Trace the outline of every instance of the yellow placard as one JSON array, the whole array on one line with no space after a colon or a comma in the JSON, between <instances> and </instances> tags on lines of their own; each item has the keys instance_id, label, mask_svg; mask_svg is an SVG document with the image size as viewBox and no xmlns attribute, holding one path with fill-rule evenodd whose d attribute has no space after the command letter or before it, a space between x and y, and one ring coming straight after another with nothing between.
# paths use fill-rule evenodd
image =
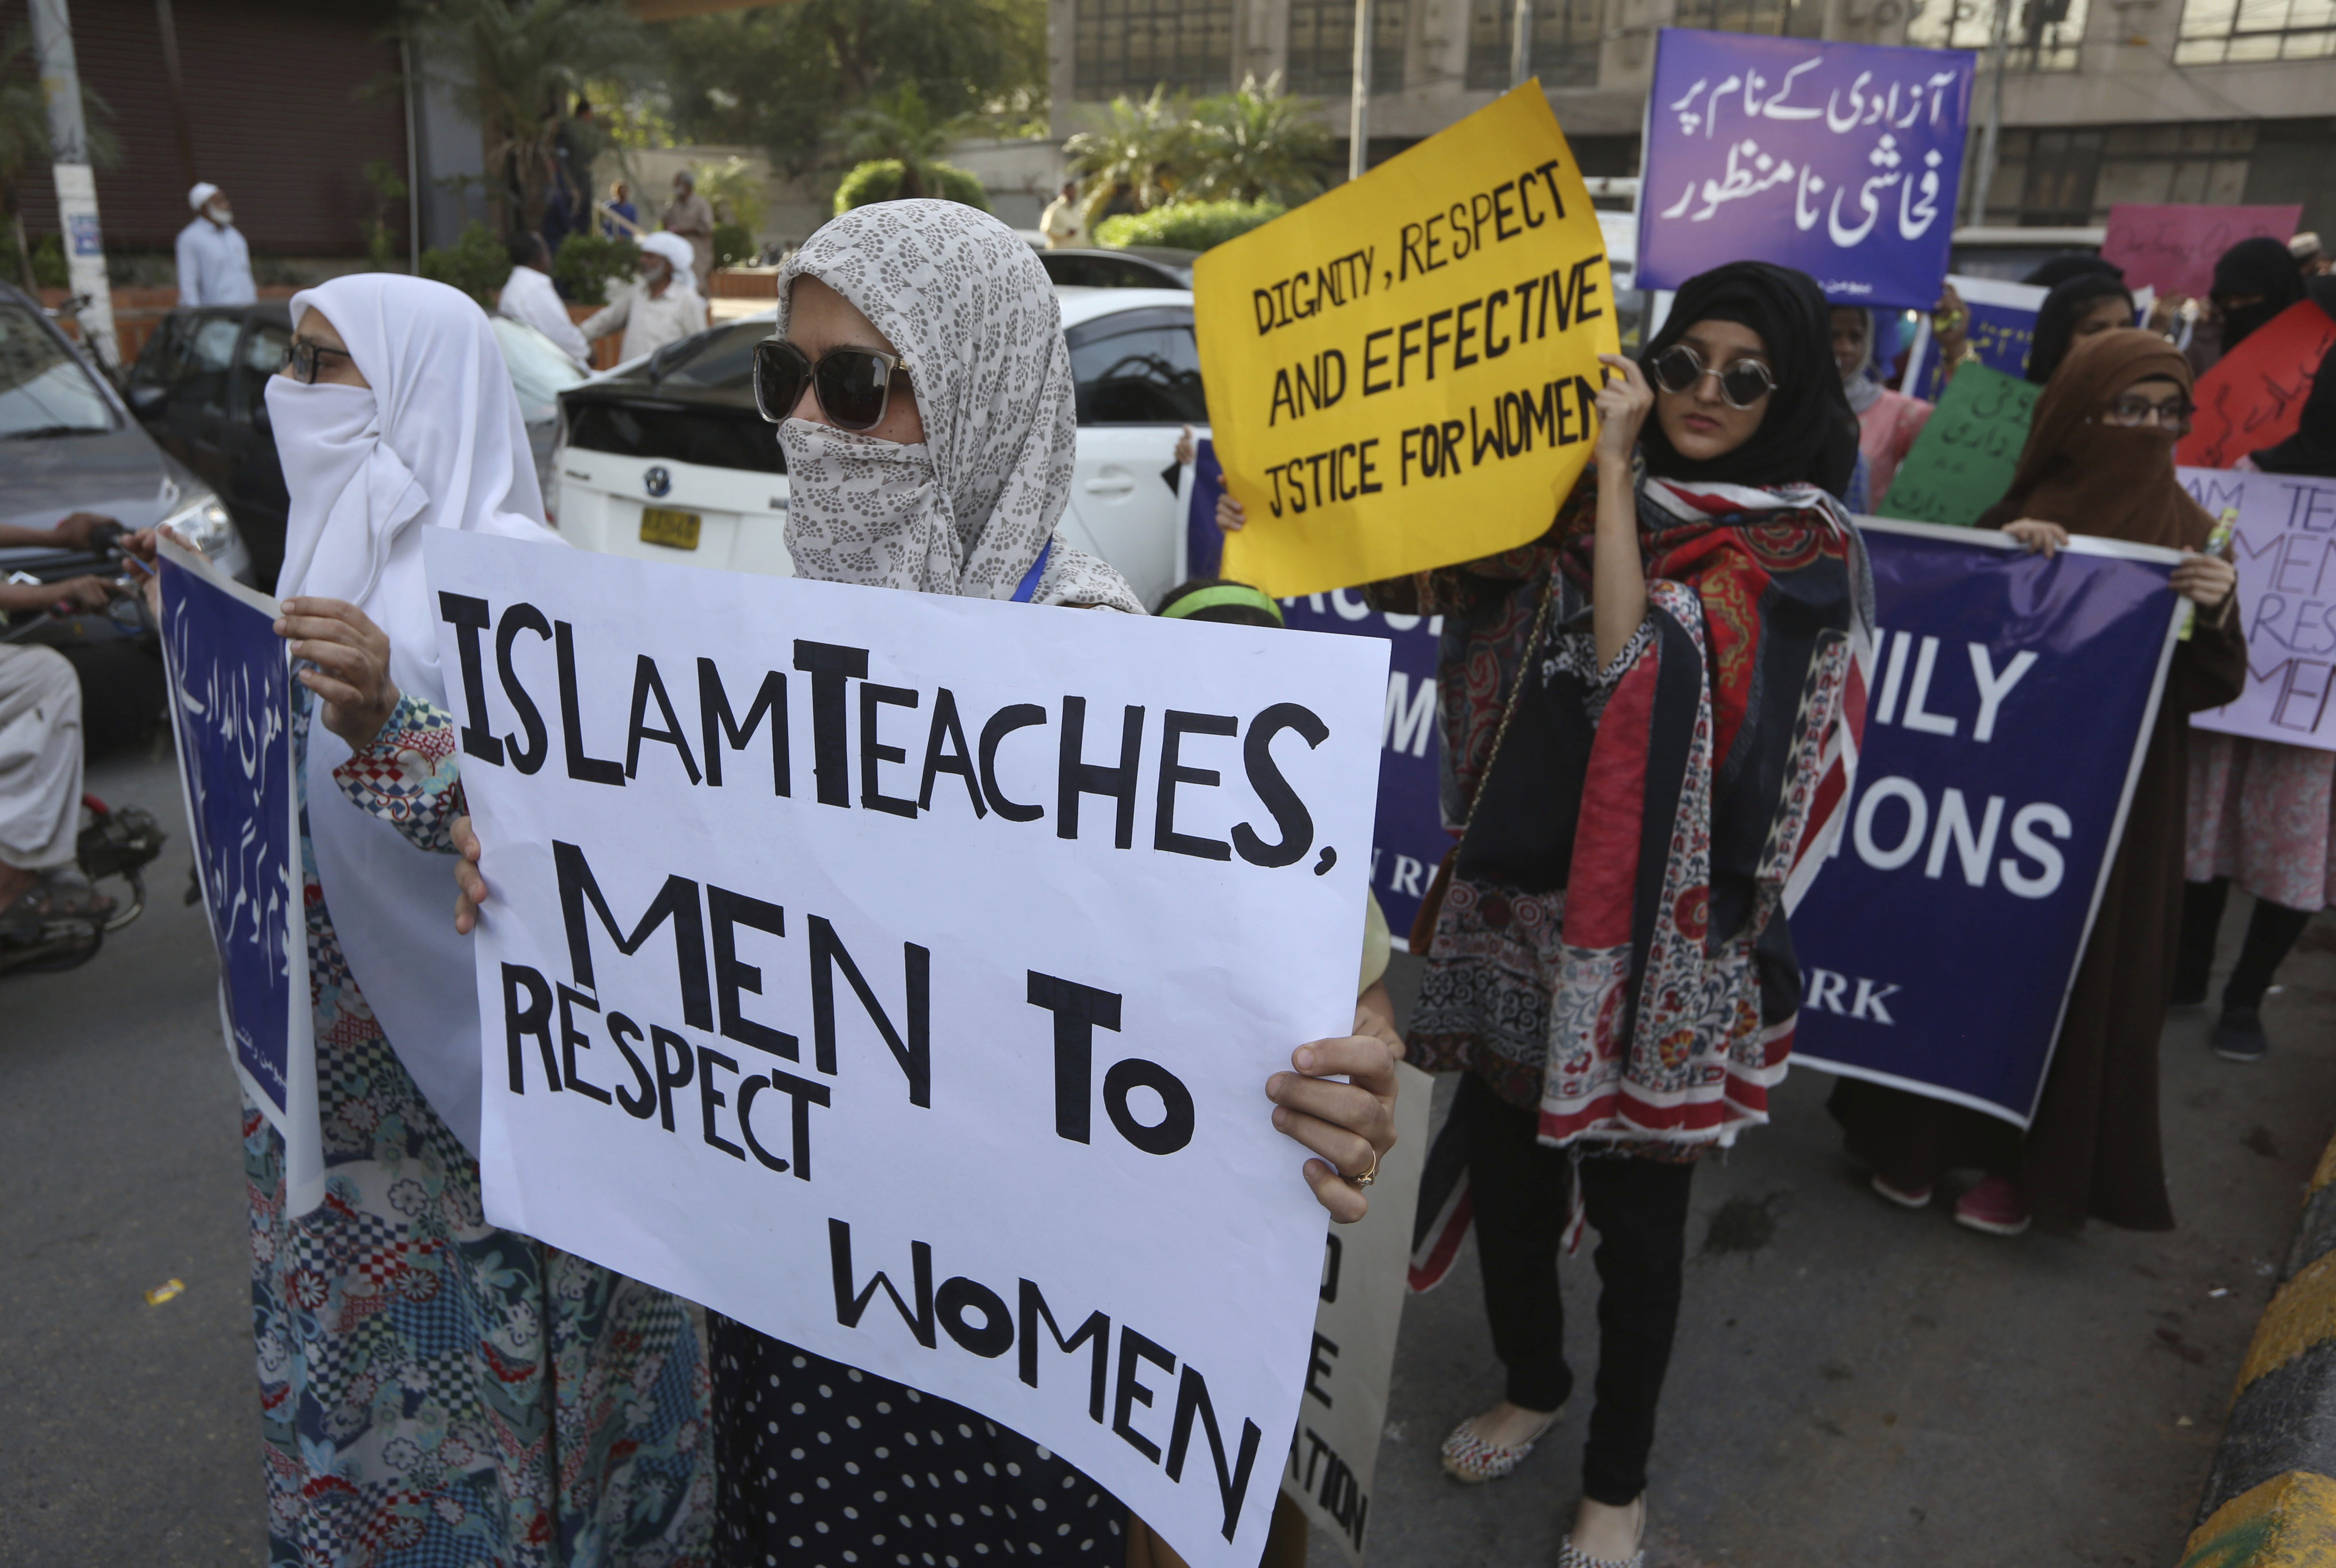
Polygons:
<instances>
[{"instance_id":1,"label":"yellow placard","mask_svg":"<svg viewBox=\"0 0 2336 1568\"><path fill-rule=\"evenodd\" d=\"M1280 598L1341 588L1496 553L1540 536L1588 462L1595 440L1599 354L1618 351L1611 279L1598 222L1579 170L1538 83L1529 83L1364 176L1199 258L1194 269L1196 329L1214 443L1231 492L1248 510L1247 527L1227 538L1223 573Z\"/></svg>"}]
</instances>

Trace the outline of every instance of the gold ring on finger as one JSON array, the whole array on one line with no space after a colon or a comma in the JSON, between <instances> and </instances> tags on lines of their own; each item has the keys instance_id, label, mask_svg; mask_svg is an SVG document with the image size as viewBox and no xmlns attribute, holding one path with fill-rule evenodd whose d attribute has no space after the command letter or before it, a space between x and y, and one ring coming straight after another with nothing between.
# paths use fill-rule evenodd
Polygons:
<instances>
[{"instance_id":1,"label":"gold ring on finger","mask_svg":"<svg viewBox=\"0 0 2336 1568\"><path fill-rule=\"evenodd\" d=\"M1368 1188L1375 1181L1379 1160L1378 1151L1373 1146L1371 1150L1371 1164L1367 1171L1358 1174L1345 1176L1346 1180L1358 1190Z\"/></svg>"}]
</instances>

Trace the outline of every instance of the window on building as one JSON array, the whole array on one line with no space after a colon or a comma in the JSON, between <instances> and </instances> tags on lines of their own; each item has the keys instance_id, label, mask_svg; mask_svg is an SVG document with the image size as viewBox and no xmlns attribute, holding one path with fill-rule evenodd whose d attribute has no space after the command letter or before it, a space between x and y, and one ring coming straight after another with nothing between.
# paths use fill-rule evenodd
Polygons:
<instances>
[{"instance_id":1,"label":"window on building","mask_svg":"<svg viewBox=\"0 0 2336 1568\"><path fill-rule=\"evenodd\" d=\"M1232 0L1074 0L1074 93L1081 99L1106 99L1121 93L1139 96L1157 86L1203 93L1225 92L1231 88Z\"/></svg>"},{"instance_id":2,"label":"window on building","mask_svg":"<svg viewBox=\"0 0 2336 1568\"><path fill-rule=\"evenodd\" d=\"M1546 87L1577 87L1596 85L1603 8L1602 0L1533 0L1529 70ZM1509 86L1514 19L1514 0L1471 0L1469 52L1465 85L1472 90L1502 90Z\"/></svg>"},{"instance_id":3,"label":"window on building","mask_svg":"<svg viewBox=\"0 0 2336 1568\"><path fill-rule=\"evenodd\" d=\"M2087 19L2089 0L1920 0L1908 24L1907 43L1924 46L1981 51L1983 65L1992 46L1999 15L2005 18L2008 69L2028 71L2075 70ZM2005 7L2016 4L2019 8L2006 13Z\"/></svg>"},{"instance_id":4,"label":"window on building","mask_svg":"<svg viewBox=\"0 0 2336 1568\"><path fill-rule=\"evenodd\" d=\"M1352 94L1354 5L1351 0L1290 0L1287 88L1293 93L1344 98ZM1408 0L1376 0L1373 9L1371 87L1374 93L1403 87Z\"/></svg>"},{"instance_id":5,"label":"window on building","mask_svg":"<svg viewBox=\"0 0 2336 1568\"><path fill-rule=\"evenodd\" d=\"M1788 6L1786 0L1681 0L1677 8L1676 25L1708 30L1778 34L1785 32Z\"/></svg>"},{"instance_id":6,"label":"window on building","mask_svg":"<svg viewBox=\"0 0 2336 1568\"><path fill-rule=\"evenodd\" d=\"M2183 13L2175 57L2177 64L2191 64L2320 58L2336 55L2336 0L2187 0Z\"/></svg>"},{"instance_id":7,"label":"window on building","mask_svg":"<svg viewBox=\"0 0 2336 1568\"><path fill-rule=\"evenodd\" d=\"M2256 147L2256 125L2252 122L2136 124L2068 131L2010 129L2002 133L1995 180L1988 196L1986 222L2034 226L2080 226L2104 223L2115 204L2234 204L2246 200L2250 165Z\"/></svg>"}]
</instances>

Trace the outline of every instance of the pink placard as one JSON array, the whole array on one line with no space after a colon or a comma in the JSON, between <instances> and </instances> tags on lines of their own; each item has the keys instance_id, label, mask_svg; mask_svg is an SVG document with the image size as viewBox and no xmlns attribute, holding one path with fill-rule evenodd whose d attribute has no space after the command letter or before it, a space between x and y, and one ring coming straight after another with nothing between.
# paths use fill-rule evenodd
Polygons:
<instances>
[{"instance_id":1,"label":"pink placard","mask_svg":"<svg viewBox=\"0 0 2336 1568\"><path fill-rule=\"evenodd\" d=\"M2154 287L2161 296L2203 297L2209 292L2214 263L2225 251L2244 239L2265 235L2284 244L2294 233L2302 205L2160 205L2118 204L2112 207L2100 255L2123 268L2128 287Z\"/></svg>"}]
</instances>

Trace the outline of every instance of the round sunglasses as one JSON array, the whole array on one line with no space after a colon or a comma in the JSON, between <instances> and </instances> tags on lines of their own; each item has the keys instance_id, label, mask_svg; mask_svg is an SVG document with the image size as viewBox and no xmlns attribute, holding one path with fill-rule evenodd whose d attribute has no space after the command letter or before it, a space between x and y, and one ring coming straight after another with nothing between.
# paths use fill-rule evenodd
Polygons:
<instances>
[{"instance_id":1,"label":"round sunglasses","mask_svg":"<svg viewBox=\"0 0 2336 1568\"><path fill-rule=\"evenodd\" d=\"M791 416L808 385L826 419L835 427L858 433L871 430L884 420L895 376L906 377L909 368L902 357L867 348L845 346L830 349L815 363L793 343L774 338L755 344L752 365L752 381L758 411L766 421L778 424Z\"/></svg>"},{"instance_id":2,"label":"round sunglasses","mask_svg":"<svg viewBox=\"0 0 2336 1568\"><path fill-rule=\"evenodd\" d=\"M1707 375L1718 377L1722 399L1731 407L1744 411L1755 406L1776 387L1776 382L1766 364L1752 358L1740 358L1719 369L1710 368L1693 346L1679 343L1655 355L1647 366L1652 383L1663 393L1677 394L1691 392Z\"/></svg>"}]
</instances>

